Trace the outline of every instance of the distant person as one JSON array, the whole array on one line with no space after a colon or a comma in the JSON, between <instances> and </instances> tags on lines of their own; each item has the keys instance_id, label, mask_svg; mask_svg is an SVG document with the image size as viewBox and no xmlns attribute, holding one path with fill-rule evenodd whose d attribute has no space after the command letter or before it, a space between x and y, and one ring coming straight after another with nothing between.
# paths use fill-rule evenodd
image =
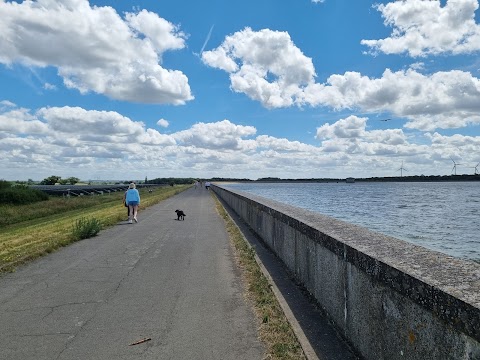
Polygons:
<instances>
[{"instance_id":1,"label":"distant person","mask_svg":"<svg viewBox=\"0 0 480 360\"><path fill-rule=\"evenodd\" d=\"M130 183L129 188L126 193L126 201L129 207L129 218L128 222L132 224L132 217L135 222L138 222L137 217L138 207L140 203L140 196L138 191L136 187L134 182Z\"/></svg>"},{"instance_id":2,"label":"distant person","mask_svg":"<svg viewBox=\"0 0 480 360\"><path fill-rule=\"evenodd\" d=\"M210 187L210 185L211 185L209 181L205 182L205 187L208 191Z\"/></svg>"},{"instance_id":3,"label":"distant person","mask_svg":"<svg viewBox=\"0 0 480 360\"><path fill-rule=\"evenodd\" d=\"M126 197L127 191L125 191L123 198L123 202L125 207L127 208L127 220L131 219L130 218L130 208L127 203L126 201Z\"/></svg>"}]
</instances>

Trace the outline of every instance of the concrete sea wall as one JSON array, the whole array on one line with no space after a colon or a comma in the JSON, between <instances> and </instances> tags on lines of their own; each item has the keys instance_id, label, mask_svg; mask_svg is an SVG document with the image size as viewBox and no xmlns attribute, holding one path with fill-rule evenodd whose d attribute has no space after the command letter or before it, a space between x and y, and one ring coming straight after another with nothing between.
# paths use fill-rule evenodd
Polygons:
<instances>
[{"instance_id":1,"label":"concrete sea wall","mask_svg":"<svg viewBox=\"0 0 480 360\"><path fill-rule=\"evenodd\" d=\"M322 215L238 191L232 191L213 184L212 190L240 216L261 239L284 263L304 287L312 294L343 336L363 358L371 360L386 359L390 360L401 359L423 360L430 359L451 359L480 360L480 264L455 258Z\"/></svg>"}]
</instances>

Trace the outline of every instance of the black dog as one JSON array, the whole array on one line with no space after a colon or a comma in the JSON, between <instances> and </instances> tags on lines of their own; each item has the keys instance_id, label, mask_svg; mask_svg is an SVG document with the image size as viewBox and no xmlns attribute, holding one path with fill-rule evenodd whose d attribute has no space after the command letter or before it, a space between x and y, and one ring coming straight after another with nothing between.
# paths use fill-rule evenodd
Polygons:
<instances>
[{"instance_id":1,"label":"black dog","mask_svg":"<svg viewBox=\"0 0 480 360\"><path fill-rule=\"evenodd\" d=\"M184 220L184 217L187 215L181 210L175 210L175 211L177 214L177 220Z\"/></svg>"}]
</instances>

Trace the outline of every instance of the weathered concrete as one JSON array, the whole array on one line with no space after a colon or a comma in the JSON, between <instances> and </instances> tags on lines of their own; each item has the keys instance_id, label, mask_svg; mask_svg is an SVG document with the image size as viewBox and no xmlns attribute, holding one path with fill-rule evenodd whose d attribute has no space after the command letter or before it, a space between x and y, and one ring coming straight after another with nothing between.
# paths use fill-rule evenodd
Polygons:
<instances>
[{"instance_id":1,"label":"weathered concrete","mask_svg":"<svg viewBox=\"0 0 480 360\"><path fill-rule=\"evenodd\" d=\"M241 192L213 186L214 190L282 260L295 275L300 283L313 295L351 345L366 359L410 359L414 360L435 359L480 359L480 264L458 259L322 215Z\"/></svg>"},{"instance_id":2,"label":"weathered concrete","mask_svg":"<svg viewBox=\"0 0 480 360\"><path fill-rule=\"evenodd\" d=\"M360 359L337 331L323 311L312 301L311 297L297 283L283 263L251 230L245 222L226 204L220 199L226 210L241 231L245 239L255 252L255 257L263 273L267 279L301 345L308 360L356 360Z\"/></svg>"}]
</instances>

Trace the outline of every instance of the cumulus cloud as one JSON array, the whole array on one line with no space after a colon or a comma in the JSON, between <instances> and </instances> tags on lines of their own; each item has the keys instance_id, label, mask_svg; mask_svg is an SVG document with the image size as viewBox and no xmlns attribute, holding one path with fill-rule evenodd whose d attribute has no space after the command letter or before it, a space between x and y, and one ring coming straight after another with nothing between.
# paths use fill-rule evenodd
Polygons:
<instances>
[{"instance_id":1,"label":"cumulus cloud","mask_svg":"<svg viewBox=\"0 0 480 360\"><path fill-rule=\"evenodd\" d=\"M316 138L320 140L325 151L330 152L343 152L347 154L361 154L370 156L401 155L412 155L413 147L408 143L405 135L401 129L373 130L369 132L366 128L368 118L354 116L350 116L344 119L341 119L333 124L326 123L317 129ZM418 152L418 147L414 149Z\"/></svg>"},{"instance_id":2,"label":"cumulus cloud","mask_svg":"<svg viewBox=\"0 0 480 360\"><path fill-rule=\"evenodd\" d=\"M432 147L439 148L445 148L456 149L455 152L458 152L458 148L468 148L474 151L478 151L480 147L480 137L462 135L460 134L455 134L451 136L445 136L436 132L432 134L428 133L427 136L431 141Z\"/></svg>"},{"instance_id":3,"label":"cumulus cloud","mask_svg":"<svg viewBox=\"0 0 480 360\"><path fill-rule=\"evenodd\" d=\"M365 129L367 118L362 118L355 116L351 116L345 119L342 119L331 125L328 122L317 129L316 137L321 139L334 138L353 138L351 139L359 138L365 134Z\"/></svg>"},{"instance_id":4,"label":"cumulus cloud","mask_svg":"<svg viewBox=\"0 0 480 360\"><path fill-rule=\"evenodd\" d=\"M479 7L478 0L448 0L443 8L440 1L422 0L402 0L374 6L380 11L386 25L393 28L392 35L388 38L377 40L362 40L361 43L371 48L372 53L382 52L388 54L398 54L407 53L413 57L423 57L427 55L436 55L444 53L459 54L472 53L480 50L480 25L475 23L475 12Z\"/></svg>"},{"instance_id":5,"label":"cumulus cloud","mask_svg":"<svg viewBox=\"0 0 480 360\"><path fill-rule=\"evenodd\" d=\"M255 146L259 148L271 149L271 150L283 152L313 152L317 150L315 146L304 144L298 141L291 141L285 138L278 138L270 136L264 135L259 135L255 140Z\"/></svg>"},{"instance_id":6,"label":"cumulus cloud","mask_svg":"<svg viewBox=\"0 0 480 360\"><path fill-rule=\"evenodd\" d=\"M104 111L88 110L78 107L62 107L42 108L36 114L48 122L49 126L54 132L69 133L77 135L82 135L86 134L91 135L105 136L126 135L138 135L144 132L144 126L142 123L134 122L116 112L110 111Z\"/></svg>"},{"instance_id":7,"label":"cumulus cloud","mask_svg":"<svg viewBox=\"0 0 480 360\"><path fill-rule=\"evenodd\" d=\"M153 129L146 129L142 122L136 122L113 111L104 111L88 110L78 107L66 107L56 107L42 108L34 113L27 109L16 108L0 113L0 131L11 135L38 134L48 138L51 143L61 146L91 146L91 142L111 144L116 148L118 144L175 145L175 140L170 136L162 134Z\"/></svg>"},{"instance_id":8,"label":"cumulus cloud","mask_svg":"<svg viewBox=\"0 0 480 360\"><path fill-rule=\"evenodd\" d=\"M0 114L0 132L4 132L20 134L46 134L48 131L48 126L43 122L37 119L35 116L31 115L27 109L17 108L1 113ZM12 107L15 105L12 104L8 107ZM0 111L2 110L0 107Z\"/></svg>"},{"instance_id":9,"label":"cumulus cloud","mask_svg":"<svg viewBox=\"0 0 480 360\"><path fill-rule=\"evenodd\" d=\"M409 121L406 127L431 131L437 128L456 128L463 127L469 124L479 124L480 120L478 114L480 110L480 79L473 77L470 73L457 70L424 75L412 69L404 71L393 72L387 68L381 78L373 79L356 72L348 72L343 75L331 75L325 84L313 84L305 89L305 102L314 105L330 106L336 109L358 109L368 112L390 112L400 117L406 117Z\"/></svg>"},{"instance_id":10,"label":"cumulus cloud","mask_svg":"<svg viewBox=\"0 0 480 360\"><path fill-rule=\"evenodd\" d=\"M202 59L205 64L229 72L231 81L231 87L234 91L244 93L251 98L261 102L265 107L272 108L286 107L295 104L302 91L302 87L312 82L315 76L312 60L304 55L295 45L287 32L274 31L266 29L256 32L248 27L227 37L217 49L202 52Z\"/></svg>"},{"instance_id":11,"label":"cumulus cloud","mask_svg":"<svg viewBox=\"0 0 480 360\"><path fill-rule=\"evenodd\" d=\"M256 134L256 129L251 126L236 125L227 120L214 123L198 123L193 125L191 129L178 132L173 135L176 140L182 143L199 148L214 149L237 150L242 147L242 138Z\"/></svg>"},{"instance_id":12,"label":"cumulus cloud","mask_svg":"<svg viewBox=\"0 0 480 360\"><path fill-rule=\"evenodd\" d=\"M432 131L438 128L457 128L480 123L480 80L468 72L458 70L444 71L426 75L422 73L423 63L415 63L408 70L393 71L387 68L380 78L372 78L357 72L346 72L342 74L333 74L323 83L315 82L315 71L311 59L305 56L294 44L287 33L273 31L266 29L256 32L247 28L226 38L222 45L213 50L204 52L202 58L205 64L225 71L230 74L231 87L234 91L243 93L252 99L259 101L265 108L281 108L293 106L329 107L338 110L346 109L365 112L386 112L408 119L407 128Z\"/></svg>"},{"instance_id":13,"label":"cumulus cloud","mask_svg":"<svg viewBox=\"0 0 480 360\"><path fill-rule=\"evenodd\" d=\"M147 174L158 176L194 176L249 177L254 179L265 176L277 176L293 178L363 176L394 175L403 160L411 173L450 173L452 156L463 164L477 164L480 147L479 137L457 135L449 136L435 132L423 134L395 128L370 130L368 117L351 116L318 126L316 133L318 143L314 145L257 133L256 127L236 124L227 119L208 123L198 123L186 129L167 135L113 111L88 110L78 107L59 107L41 108L37 110L24 109L7 102L0 102L4 106L0 110L0 166L21 178L27 163L32 175L40 179L51 175L87 177L96 174L105 179L123 179L127 173L129 178L143 178ZM70 164L69 173L65 175L65 164ZM63 169L61 174L57 169ZM376 169L374 174L371 167Z\"/></svg>"},{"instance_id":14,"label":"cumulus cloud","mask_svg":"<svg viewBox=\"0 0 480 360\"><path fill-rule=\"evenodd\" d=\"M0 2L0 63L8 65L19 63L31 67L42 67L53 66L58 68L58 72L67 87L76 89L83 93L92 91L114 99L141 103L182 104L193 99L187 77L180 71L162 67L162 56L165 52L184 48L186 36L178 27L161 18L156 14L143 10L137 13L126 13L124 19L111 7L90 6L88 0L67 0L60 2L45 0L19 2Z\"/></svg>"},{"instance_id":15,"label":"cumulus cloud","mask_svg":"<svg viewBox=\"0 0 480 360\"><path fill-rule=\"evenodd\" d=\"M163 119L161 119L157 121L157 125L162 126L160 127L165 127L165 128L169 126L169 122L166 120L162 118Z\"/></svg>"}]
</instances>

